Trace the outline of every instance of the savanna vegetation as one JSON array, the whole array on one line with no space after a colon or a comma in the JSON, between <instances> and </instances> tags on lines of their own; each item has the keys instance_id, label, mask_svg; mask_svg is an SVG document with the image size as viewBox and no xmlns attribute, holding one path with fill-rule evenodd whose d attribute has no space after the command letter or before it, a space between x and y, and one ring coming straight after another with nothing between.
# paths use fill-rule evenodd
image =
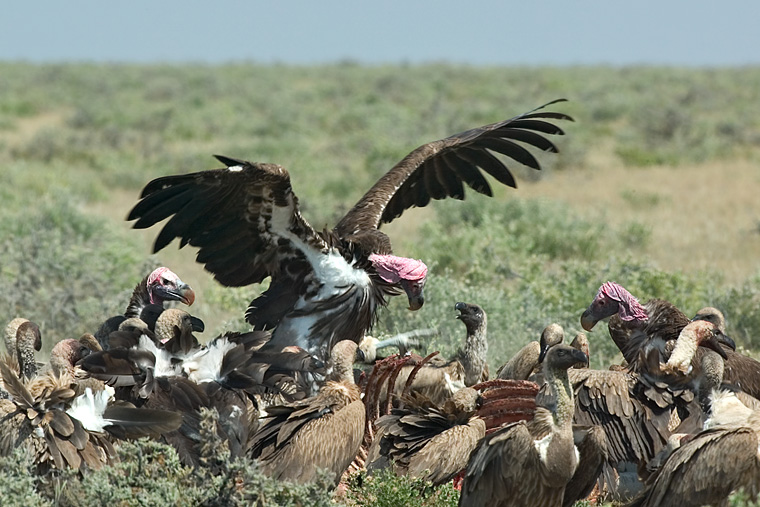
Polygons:
<instances>
[{"instance_id":1,"label":"savanna vegetation","mask_svg":"<svg viewBox=\"0 0 760 507\"><path fill-rule=\"evenodd\" d=\"M464 327L453 318L455 301L477 302L488 312L491 371L553 321L572 333L579 330L578 317L604 280L617 280L643 301L653 296L670 300L689 314L706 305L719 307L728 317L728 332L745 350L760 350L760 206L760 68L687 69L644 67L493 68L438 65L366 67L350 63L311 67L269 65L177 66L0 63L0 318L23 316L40 324L46 351L59 339L94 331L106 317L122 312L134 285L154 266L166 264L197 290L193 312L207 323L205 339L229 329L243 330L243 310L260 288L222 288L194 262L194 251L171 246L156 256L148 254L157 230L132 231L124 220L144 184L158 176L218 167L211 153L281 164L289 170L305 218L317 228L332 225L374 181L417 145L466 129L507 118L562 96L570 101L553 107L577 119L561 125L568 135L556 140L561 154L537 154L545 167L541 173L515 166L519 190L495 188L493 200L470 192L464 202L436 202L424 209L411 210L387 228L397 254L424 259L430 268L426 304L420 312L409 313L400 297L382 314L374 332L379 335L430 327L439 331L427 348L451 355L464 337ZM123 465L82 478L70 474L51 482L31 480L24 456L5 458L0 469L0 494L4 505L91 505L218 504L214 498L254 505L301 504L298 494L311 506L333 502L314 488L280 493L248 464L228 463L228 478L214 479L181 467L172 451L144 441L122 446ZM455 505L455 494L389 478L361 481L364 488L338 501L354 505ZM604 367L620 358L604 329L591 335L592 366ZM135 465L148 480L132 485L125 478ZM270 492L266 500L252 498L246 487ZM83 499L85 490L99 491L105 496ZM199 479L215 486L196 491ZM140 488L155 488L139 497Z\"/></svg>"}]
</instances>

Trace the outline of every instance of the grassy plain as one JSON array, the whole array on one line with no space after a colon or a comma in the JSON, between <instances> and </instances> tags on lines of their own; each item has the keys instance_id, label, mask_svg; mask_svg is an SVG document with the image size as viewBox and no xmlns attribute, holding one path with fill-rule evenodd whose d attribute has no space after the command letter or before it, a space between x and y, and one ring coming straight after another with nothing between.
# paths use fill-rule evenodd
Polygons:
<instances>
[{"instance_id":1,"label":"grassy plain","mask_svg":"<svg viewBox=\"0 0 760 507\"><path fill-rule=\"evenodd\" d=\"M108 316L122 312L132 288L154 265L166 264L198 290L193 312L207 322L206 339L226 329L244 329L243 311L258 288L228 289L220 286L194 262L195 251L170 246L154 257L149 250L158 229L134 232L124 220L145 182L162 175L214 168L213 153L283 164L289 171L305 217L315 228L330 226L388 169L416 146L470 128L510 117L561 96L571 101L552 107L575 117L576 122L561 124L568 135L557 139L561 154L537 154L545 169L540 173L515 166L519 190L495 188L493 200L468 191L466 202L439 202L409 212L386 228L399 255L422 257L431 269L426 306L412 315L396 300L382 314L375 333L382 334L434 326L441 334L428 347L450 355L464 337L464 327L453 318L455 301L477 302L488 311L492 370L552 321L564 325L570 335L579 330L578 317L603 281L614 278L642 299L667 298L689 313L710 304L726 312L730 334L746 349L760 348L760 68L690 69L646 67L494 68L438 65L364 67L350 64L313 67L241 65L210 66L54 65L0 64L0 318L24 316L40 323L46 344L93 330ZM603 328L591 336L592 364L600 368L619 359Z\"/></svg>"}]
</instances>

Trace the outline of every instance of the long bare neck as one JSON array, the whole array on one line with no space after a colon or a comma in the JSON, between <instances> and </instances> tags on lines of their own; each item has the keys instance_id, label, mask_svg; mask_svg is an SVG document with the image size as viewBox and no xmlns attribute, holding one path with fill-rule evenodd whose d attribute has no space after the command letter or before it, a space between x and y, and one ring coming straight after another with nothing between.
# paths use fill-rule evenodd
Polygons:
<instances>
[{"instance_id":1,"label":"long bare neck","mask_svg":"<svg viewBox=\"0 0 760 507\"><path fill-rule=\"evenodd\" d=\"M546 381L553 393L551 402L545 407L537 407L534 421L543 428L544 437L537 441L537 447L541 461L544 467L543 479L549 487L564 487L574 474L578 464L578 460L573 439L572 420L574 411L572 390L568 378L566 370L553 370L545 368Z\"/></svg>"},{"instance_id":2,"label":"long bare neck","mask_svg":"<svg viewBox=\"0 0 760 507\"><path fill-rule=\"evenodd\" d=\"M35 377L37 374L37 366L35 358L34 344L31 339L23 338L25 339L17 340L16 344L18 361L21 374L28 380Z\"/></svg>"},{"instance_id":3,"label":"long bare neck","mask_svg":"<svg viewBox=\"0 0 760 507\"><path fill-rule=\"evenodd\" d=\"M549 385L554 395L555 405L552 410L553 414L554 424L557 428L568 428L572 434L571 426L574 413L574 403L573 392L568 377L567 370L563 369L558 369L544 368L545 380Z\"/></svg>"},{"instance_id":4,"label":"long bare neck","mask_svg":"<svg viewBox=\"0 0 760 507\"><path fill-rule=\"evenodd\" d=\"M464 346L460 352L460 360L465 372L465 385L470 386L480 382L482 373L487 364L487 354L488 350L486 317L484 316L481 325L472 330L468 329L468 334Z\"/></svg>"}]
</instances>

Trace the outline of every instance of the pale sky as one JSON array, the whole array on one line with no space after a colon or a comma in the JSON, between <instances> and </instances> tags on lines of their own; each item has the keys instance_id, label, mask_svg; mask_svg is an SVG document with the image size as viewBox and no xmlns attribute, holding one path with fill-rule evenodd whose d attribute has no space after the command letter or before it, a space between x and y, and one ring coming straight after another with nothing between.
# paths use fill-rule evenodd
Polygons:
<instances>
[{"instance_id":1,"label":"pale sky","mask_svg":"<svg viewBox=\"0 0 760 507\"><path fill-rule=\"evenodd\" d=\"M103 0L30 0L4 4L0 18L0 61L59 62L63 61L126 62L197 62L212 63L248 61L263 63L311 64L349 60L370 64L393 63L447 62L483 65L661 64L666 65L709 66L760 64L760 3L755 0L708 2L697 0L625 0L469 1L440 0L425 2L391 0L374 2L325 0L268 2L169 0L118 2Z\"/></svg>"}]
</instances>

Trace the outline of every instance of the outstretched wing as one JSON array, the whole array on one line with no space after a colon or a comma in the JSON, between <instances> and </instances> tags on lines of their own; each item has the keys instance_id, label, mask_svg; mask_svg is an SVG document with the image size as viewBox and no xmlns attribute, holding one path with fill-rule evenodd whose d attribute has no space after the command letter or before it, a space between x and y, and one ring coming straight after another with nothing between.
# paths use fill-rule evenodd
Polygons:
<instances>
[{"instance_id":1,"label":"outstretched wing","mask_svg":"<svg viewBox=\"0 0 760 507\"><path fill-rule=\"evenodd\" d=\"M323 251L328 247L300 214L297 197L293 193L287 171L278 165L243 161L221 156L216 156L227 168L158 178L147 184L141 193L141 199L129 213L127 220L135 220L134 228L147 228L171 216L157 237L154 246L154 252L161 250L175 238L180 238L180 248L187 244L200 248L196 258L224 286L242 286L261 282L264 278L277 274L284 263L303 256L302 252L308 250Z\"/></svg>"},{"instance_id":2,"label":"outstretched wing","mask_svg":"<svg viewBox=\"0 0 760 507\"><path fill-rule=\"evenodd\" d=\"M573 120L570 116L560 113L538 110L566 99L558 99L526 113L507 120L473 129L421 146L408 155L378 181L345 216L335 228L343 237L369 229L375 229L399 216L409 207L424 207L433 199L442 199L449 197L464 200L463 182L479 193L491 196L492 191L481 170L489 174L502 184L512 187L517 187L514 178L503 161L491 152L499 153L535 169L540 169L539 162L525 147L515 141L547 151L558 152L556 146L541 134L560 135L565 134L560 128L544 119Z\"/></svg>"}]
</instances>

